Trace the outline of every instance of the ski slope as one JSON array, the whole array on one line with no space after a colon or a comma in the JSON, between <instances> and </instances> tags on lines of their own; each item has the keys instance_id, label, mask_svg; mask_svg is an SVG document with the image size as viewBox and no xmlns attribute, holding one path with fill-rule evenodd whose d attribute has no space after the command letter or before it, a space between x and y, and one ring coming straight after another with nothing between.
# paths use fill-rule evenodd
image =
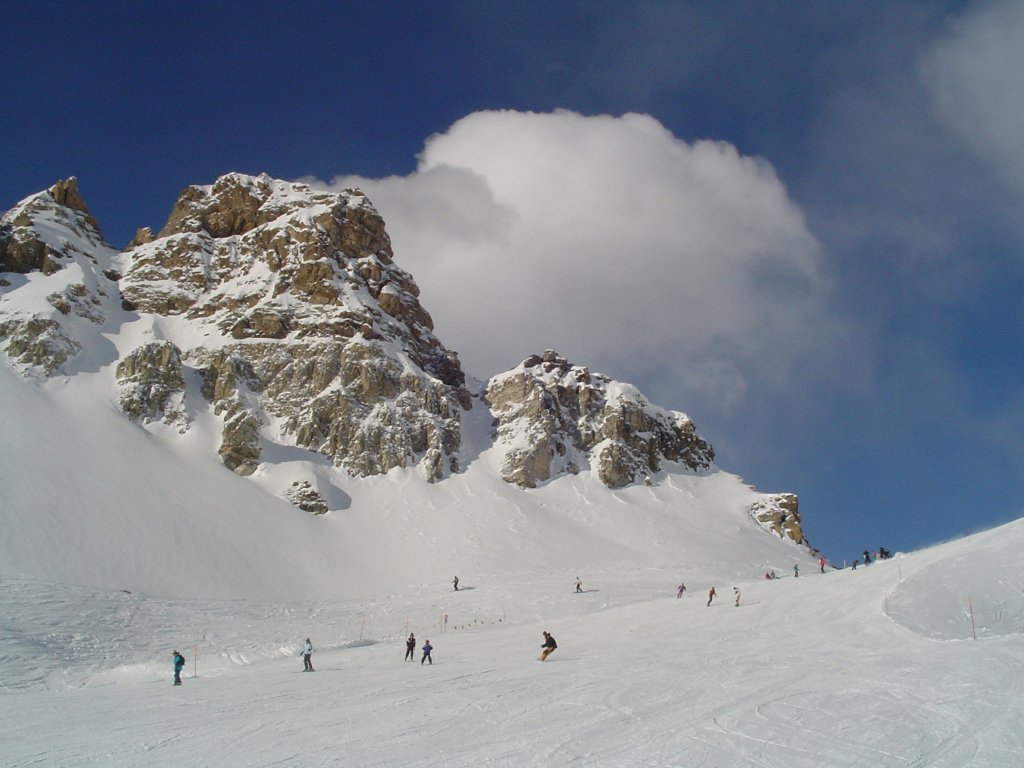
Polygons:
<instances>
[{"instance_id":1,"label":"ski slope","mask_svg":"<svg viewBox=\"0 0 1024 768\"><path fill-rule=\"evenodd\" d=\"M724 581L706 568L637 566L561 573L516 570L501 578L460 574L460 592L453 592L447 578L357 598L314 601L163 599L129 592L65 586L25 577L3 578L0 589L0 766L683 766L1004 767L1024 765L1024 595L1024 520L997 529L851 571L803 567L800 579ZM409 629L435 646L433 666L403 662L405 636ZM177 647L188 659L182 688L172 688L170 654ZM550 630L560 646L547 662L537 662L542 630ZM301 673L300 643L307 635L313 640L315 673ZM708 607L705 594L713 582L720 596ZM680 578L689 586L684 599L674 597ZM732 604L732 586L742 590L739 608ZM575 575L583 579L583 594L574 593Z\"/></svg>"}]
</instances>

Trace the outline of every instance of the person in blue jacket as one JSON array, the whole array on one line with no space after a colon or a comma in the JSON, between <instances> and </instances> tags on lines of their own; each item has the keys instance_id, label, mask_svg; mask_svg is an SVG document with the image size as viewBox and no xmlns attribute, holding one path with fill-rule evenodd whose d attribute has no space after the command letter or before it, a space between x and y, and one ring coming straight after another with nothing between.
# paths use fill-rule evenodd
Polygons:
<instances>
[{"instance_id":1,"label":"person in blue jacket","mask_svg":"<svg viewBox=\"0 0 1024 768\"><path fill-rule=\"evenodd\" d=\"M430 642L428 638L422 648L421 666L427 660L432 666L432 658L431 656L432 646Z\"/></svg>"},{"instance_id":2,"label":"person in blue jacket","mask_svg":"<svg viewBox=\"0 0 1024 768\"><path fill-rule=\"evenodd\" d=\"M177 686L182 685L180 675L185 663L184 656L175 649L172 654L174 673L174 685Z\"/></svg>"}]
</instances>

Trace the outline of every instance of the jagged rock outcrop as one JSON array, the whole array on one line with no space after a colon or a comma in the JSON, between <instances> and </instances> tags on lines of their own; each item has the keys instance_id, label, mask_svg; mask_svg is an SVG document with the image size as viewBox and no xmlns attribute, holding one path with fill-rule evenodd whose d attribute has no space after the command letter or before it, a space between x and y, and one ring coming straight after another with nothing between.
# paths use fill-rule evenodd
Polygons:
<instances>
[{"instance_id":1,"label":"jagged rock outcrop","mask_svg":"<svg viewBox=\"0 0 1024 768\"><path fill-rule=\"evenodd\" d=\"M298 508L316 515L324 514L329 511L328 504L309 481L295 481L285 493L286 498Z\"/></svg>"},{"instance_id":2,"label":"jagged rock outcrop","mask_svg":"<svg viewBox=\"0 0 1024 768\"><path fill-rule=\"evenodd\" d=\"M677 462L694 471L710 468L714 457L713 448L698 435L691 420L682 413L656 408L633 387L590 372L586 367L574 365L550 350L541 356L533 355L513 370L490 379L484 397L495 415L498 441L505 453L501 472L506 481L525 487L533 487L558 475L579 472L585 465L593 468L604 484L615 489L636 482L661 468L663 461Z\"/></svg>"},{"instance_id":3,"label":"jagged rock outcrop","mask_svg":"<svg viewBox=\"0 0 1024 768\"><path fill-rule=\"evenodd\" d=\"M261 430L327 456L354 475L372 475L415 464L433 481L458 468L461 406L469 401L459 360L434 337L432 319L418 301L419 290L411 276L395 265L381 216L359 191L317 192L302 184L230 173L212 185L188 187L175 204L166 225L155 238L141 230L126 253L128 257L120 287L126 306L140 313L182 317L220 342L183 350L185 361L203 375L203 391L225 423L220 454L226 466L241 474L251 473L259 463Z\"/></svg>"},{"instance_id":4,"label":"jagged rock outcrop","mask_svg":"<svg viewBox=\"0 0 1024 768\"><path fill-rule=\"evenodd\" d=\"M48 275L61 269L67 260L72 258L75 252L88 257L89 244L103 243L97 223L88 210L78 191L76 179L73 177L56 183L48 190L22 201L0 219L0 271L24 274L37 271ZM44 219L48 219L74 236L62 239L60 231L49 237L37 224ZM87 244L84 249L76 239Z\"/></svg>"},{"instance_id":5,"label":"jagged rock outcrop","mask_svg":"<svg viewBox=\"0 0 1024 768\"><path fill-rule=\"evenodd\" d=\"M115 252L103 239L97 224L80 196L76 180L72 178L57 183L47 190L22 200L0 218L0 271L17 275L40 274L46 278L45 283L37 283L44 291L33 291L28 298L9 303L6 291L0 293L0 338L5 338L4 352L28 371L38 371L48 376L64 370L66 364L79 353L85 340L95 336L107 319L111 297L117 295L106 268ZM11 278L3 278L0 288L13 290L15 283Z\"/></svg>"},{"instance_id":6,"label":"jagged rock outcrop","mask_svg":"<svg viewBox=\"0 0 1024 768\"><path fill-rule=\"evenodd\" d=\"M806 544L800 521L798 498L795 494L787 493L782 494L766 495L762 501L755 502L749 509L751 516L764 527L782 538L791 540L799 544Z\"/></svg>"},{"instance_id":7,"label":"jagged rock outcrop","mask_svg":"<svg viewBox=\"0 0 1024 768\"><path fill-rule=\"evenodd\" d=\"M116 377L120 385L119 406L131 418L144 421L162 420L169 423L186 421L181 406L185 390L180 350L169 340L144 344L121 359L116 368Z\"/></svg>"},{"instance_id":8,"label":"jagged rock outcrop","mask_svg":"<svg viewBox=\"0 0 1024 768\"><path fill-rule=\"evenodd\" d=\"M359 191L328 192L270 178L230 174L208 185L183 190L159 234L142 227L122 253L108 246L71 178L21 202L0 218L0 333L10 358L27 372L74 374L76 358L100 373L116 362L117 401L125 415L151 430L155 421L189 430L189 416L208 409L222 426L218 454L225 467L240 475L254 474L275 445L294 446L322 455L353 476L379 475L397 467L414 467L430 482L462 469L462 412L474 406L457 354L441 345L412 276L396 265L382 217ZM619 383L547 351L490 380L480 395L494 417L494 437L505 481L528 489L566 473L591 471L611 489L647 481L668 463L695 473L711 469L715 453L684 414L655 407L630 385ZM795 495L779 494L754 505L749 512L761 525L785 538L803 542ZM282 494L298 507L319 515L328 510L329 487L300 479ZM116 359L124 338L133 338L132 351ZM83 349L104 349L102 354L80 355Z\"/></svg>"}]
</instances>

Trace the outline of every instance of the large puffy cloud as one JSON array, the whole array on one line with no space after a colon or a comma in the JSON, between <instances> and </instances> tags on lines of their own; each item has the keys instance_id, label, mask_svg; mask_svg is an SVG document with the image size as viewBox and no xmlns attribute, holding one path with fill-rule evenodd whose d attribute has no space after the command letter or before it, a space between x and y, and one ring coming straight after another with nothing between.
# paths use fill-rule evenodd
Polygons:
<instances>
[{"instance_id":1,"label":"large puffy cloud","mask_svg":"<svg viewBox=\"0 0 1024 768\"><path fill-rule=\"evenodd\" d=\"M573 360L647 387L651 396L711 395L719 406L742 399L753 378L784 382L794 360L818 331L822 292L817 243L772 168L765 161L743 156L729 143L679 140L652 117L635 114L589 117L565 111L543 114L504 111L473 113L427 141L414 174L377 180L350 176L334 178L332 186L358 186L370 196L385 218L399 264L414 274L442 341L460 353L467 371L482 378L513 366L530 353L553 347Z\"/></svg>"}]
</instances>

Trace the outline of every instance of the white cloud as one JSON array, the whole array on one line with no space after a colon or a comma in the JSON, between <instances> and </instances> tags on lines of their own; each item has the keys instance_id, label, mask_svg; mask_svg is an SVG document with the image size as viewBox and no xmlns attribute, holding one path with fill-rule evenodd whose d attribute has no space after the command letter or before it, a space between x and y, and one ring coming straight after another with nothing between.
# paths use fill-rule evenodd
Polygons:
<instances>
[{"instance_id":1,"label":"white cloud","mask_svg":"<svg viewBox=\"0 0 1024 768\"><path fill-rule=\"evenodd\" d=\"M742 397L752 377L782 380L797 355L817 332L822 293L817 244L771 166L721 142L679 140L648 115L586 117L566 111L544 114L503 111L473 113L427 141L414 174L377 180L347 176L333 179L332 186L359 186L369 195L385 218L399 264L413 273L444 344L460 352L466 371L481 378L512 367L529 354L553 347L571 359L626 380L661 389L647 381L673 382L678 393L711 395L718 403Z\"/></svg>"},{"instance_id":2,"label":"white cloud","mask_svg":"<svg viewBox=\"0 0 1024 768\"><path fill-rule=\"evenodd\" d=\"M1024 195L1024 5L1016 0L1006 0L975 5L962 17L951 24L949 34L938 41L922 60L922 71L930 89L940 118L964 140L974 153L990 165L1017 195Z\"/></svg>"}]
</instances>

